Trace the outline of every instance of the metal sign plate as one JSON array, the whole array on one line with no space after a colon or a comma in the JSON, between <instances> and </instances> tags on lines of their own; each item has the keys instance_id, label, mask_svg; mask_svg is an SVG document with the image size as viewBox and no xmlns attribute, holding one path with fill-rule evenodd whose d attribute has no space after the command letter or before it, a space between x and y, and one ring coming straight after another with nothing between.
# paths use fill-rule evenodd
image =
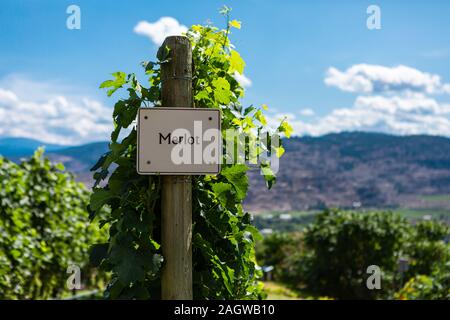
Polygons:
<instances>
[{"instance_id":1,"label":"metal sign plate","mask_svg":"<svg viewBox=\"0 0 450 320\"><path fill-rule=\"evenodd\" d=\"M152 108L141 108L138 113L137 140L137 170L139 174L184 175L197 175L216 174L220 172L220 161L222 153L222 147L220 133L220 110L203 108L172 108L154 107Z\"/></svg>"}]
</instances>

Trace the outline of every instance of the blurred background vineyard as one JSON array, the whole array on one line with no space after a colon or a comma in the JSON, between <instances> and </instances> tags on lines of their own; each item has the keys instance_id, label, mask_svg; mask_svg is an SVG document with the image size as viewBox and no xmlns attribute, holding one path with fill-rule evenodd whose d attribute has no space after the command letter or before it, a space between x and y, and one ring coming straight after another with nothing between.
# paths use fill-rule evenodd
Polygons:
<instances>
[{"instance_id":1,"label":"blurred background vineyard","mask_svg":"<svg viewBox=\"0 0 450 320\"><path fill-rule=\"evenodd\" d=\"M408 220L398 213L386 211L354 211L326 210L313 215L312 221L303 225L297 223L287 231L276 231L266 228L262 230L265 235L263 240L257 245L257 259L265 271L265 279L270 281L267 285L270 298L323 298L348 299L450 299L450 262L449 229L447 224L441 221L429 219L417 221ZM379 267L381 272L381 289L369 290L366 284L367 279L371 274L366 271L371 264ZM283 221L289 220L288 214L284 214Z\"/></svg>"},{"instance_id":2,"label":"blurred background vineyard","mask_svg":"<svg viewBox=\"0 0 450 320\"><path fill-rule=\"evenodd\" d=\"M89 266L89 249L92 244L100 242L106 238L105 230L99 230L98 225L90 223L87 210L90 192L82 183L76 182L73 175L64 171L64 166L60 164L53 164L43 156L43 150L39 149L29 159L25 159L17 164L0 156L0 299L54 299L67 298L75 294L67 285L67 281L73 272L71 265L80 268L82 281L80 290L90 290L96 292L103 289L106 277Z\"/></svg>"},{"instance_id":3,"label":"blurred background vineyard","mask_svg":"<svg viewBox=\"0 0 450 320\"><path fill-rule=\"evenodd\" d=\"M373 17L365 1L271 1L260 2L228 0L233 10L233 28L226 31L249 65L233 76L245 90L241 105L268 105L268 126L286 117L293 127L292 138L283 142L285 153L281 159L276 184L269 191L258 171L249 171L248 195L243 204L262 236L256 246L256 260L262 271L262 283L269 299L450 299L450 293L450 70L449 27L450 1L376 1L381 13L380 29L371 29L367 23ZM94 180L89 170L109 148L110 133L118 125L111 122L112 103L95 88L113 70L138 70L137 61L154 57L166 36L184 33L190 24L225 22L213 14L224 4L220 1L177 1L153 3L149 1L79 1L71 6L64 1L11 1L2 1L0 25L2 41L0 81L0 299L75 299L102 298L109 275L92 267L103 253L90 250L91 244L98 243L103 250L108 247L107 222L100 228L103 212L94 219L89 214L88 205ZM378 266L381 273L381 289L369 290L366 284L369 266ZM72 265L81 269L81 289L73 291L67 287ZM82 11L78 28L69 27L76 19L69 7Z\"/></svg>"},{"instance_id":4,"label":"blurred background vineyard","mask_svg":"<svg viewBox=\"0 0 450 320\"><path fill-rule=\"evenodd\" d=\"M347 208L299 211L254 211L254 223L263 235L256 248L257 260L262 269L264 286L269 299L450 299L450 256L448 214L440 212L400 209ZM0 165L0 299L34 299L101 298L108 275L100 273L89 265L90 245L104 241L106 228L99 229L98 223L91 223L87 208L90 191L60 164L53 163L43 155L43 150L39 149L33 155L13 161L1 157ZM81 267L82 290L69 290L66 283L70 275L66 270L71 264ZM365 283L370 274L366 271L370 265L377 265L381 271L381 290L369 290ZM427 196L432 201L447 201L447 196Z\"/></svg>"}]
</instances>

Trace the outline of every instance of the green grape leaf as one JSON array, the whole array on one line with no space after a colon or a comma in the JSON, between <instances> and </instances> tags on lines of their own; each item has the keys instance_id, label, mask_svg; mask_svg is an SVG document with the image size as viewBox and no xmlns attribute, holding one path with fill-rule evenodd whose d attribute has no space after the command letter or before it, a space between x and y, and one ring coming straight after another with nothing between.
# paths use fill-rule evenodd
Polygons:
<instances>
[{"instance_id":1,"label":"green grape leaf","mask_svg":"<svg viewBox=\"0 0 450 320\"><path fill-rule=\"evenodd\" d=\"M235 189L239 200L243 200L246 195L248 187L248 178L246 174L249 168L243 164L238 164L222 169L221 175L225 177L229 183L231 183Z\"/></svg>"},{"instance_id":2,"label":"green grape leaf","mask_svg":"<svg viewBox=\"0 0 450 320\"><path fill-rule=\"evenodd\" d=\"M282 147L284 146L281 146L273 148L275 149L276 155L278 158L282 158L280 157L285 153L285 149Z\"/></svg>"},{"instance_id":3,"label":"green grape leaf","mask_svg":"<svg viewBox=\"0 0 450 320\"><path fill-rule=\"evenodd\" d=\"M105 153L101 156L97 162L90 170L91 171L95 171L101 167L104 163L106 159L111 152L107 152Z\"/></svg>"},{"instance_id":4,"label":"green grape leaf","mask_svg":"<svg viewBox=\"0 0 450 320\"><path fill-rule=\"evenodd\" d=\"M93 193L91 195L90 202L90 206L92 210L96 211L98 210L104 205L112 198L112 194L108 190L102 189L95 189Z\"/></svg>"},{"instance_id":5,"label":"green grape leaf","mask_svg":"<svg viewBox=\"0 0 450 320\"><path fill-rule=\"evenodd\" d=\"M232 185L227 183L220 182L218 183L214 183L212 187L213 191L223 206L226 206L227 203L229 198Z\"/></svg>"},{"instance_id":6,"label":"green grape leaf","mask_svg":"<svg viewBox=\"0 0 450 320\"><path fill-rule=\"evenodd\" d=\"M102 261L107 258L108 254L109 243L103 243L99 244L96 244L91 247L90 252L89 260L92 266L97 267L99 267Z\"/></svg>"},{"instance_id":7,"label":"green grape leaf","mask_svg":"<svg viewBox=\"0 0 450 320\"><path fill-rule=\"evenodd\" d=\"M268 189L271 189L274 184L276 181L276 177L273 172L270 166L268 165L262 165L261 168L261 172L264 177L265 181L266 181L266 185Z\"/></svg>"},{"instance_id":8,"label":"green grape leaf","mask_svg":"<svg viewBox=\"0 0 450 320\"><path fill-rule=\"evenodd\" d=\"M284 133L287 138L290 138L291 134L292 134L293 130L292 126L285 120L287 119L283 120L277 130L281 133Z\"/></svg>"},{"instance_id":9,"label":"green grape leaf","mask_svg":"<svg viewBox=\"0 0 450 320\"><path fill-rule=\"evenodd\" d=\"M236 71L240 74L243 74L245 63L238 52L234 50L231 51L230 62L230 67L232 72Z\"/></svg>"},{"instance_id":10,"label":"green grape leaf","mask_svg":"<svg viewBox=\"0 0 450 320\"><path fill-rule=\"evenodd\" d=\"M136 281L142 281L144 278L143 258L133 249L120 244L113 246L110 254L110 258L113 263L115 263L114 269L117 273L120 281L121 282L126 285Z\"/></svg>"},{"instance_id":11,"label":"green grape leaf","mask_svg":"<svg viewBox=\"0 0 450 320\"><path fill-rule=\"evenodd\" d=\"M112 89L108 90L107 95L110 96L116 91L123 86L126 82L126 74L123 72L116 72L112 74L114 78L113 80L107 80L102 83L101 82L100 88L108 88L112 87Z\"/></svg>"},{"instance_id":12,"label":"green grape leaf","mask_svg":"<svg viewBox=\"0 0 450 320\"><path fill-rule=\"evenodd\" d=\"M261 125L265 126L267 125L267 121L265 116L263 114L261 110L258 110L255 114L255 119L258 120L261 124Z\"/></svg>"},{"instance_id":13,"label":"green grape leaf","mask_svg":"<svg viewBox=\"0 0 450 320\"><path fill-rule=\"evenodd\" d=\"M241 29L241 22L236 20L233 20L229 22L229 25L232 27L239 29Z\"/></svg>"}]
</instances>

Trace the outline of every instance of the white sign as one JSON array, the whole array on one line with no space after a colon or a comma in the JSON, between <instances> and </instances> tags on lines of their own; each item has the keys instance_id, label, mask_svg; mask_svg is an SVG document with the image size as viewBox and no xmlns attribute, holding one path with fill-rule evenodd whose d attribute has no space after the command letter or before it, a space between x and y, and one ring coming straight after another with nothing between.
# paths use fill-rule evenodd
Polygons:
<instances>
[{"instance_id":1,"label":"white sign","mask_svg":"<svg viewBox=\"0 0 450 320\"><path fill-rule=\"evenodd\" d=\"M220 131L220 110L203 108L170 108L154 107L152 108L141 108L138 113L137 142L137 170L139 174L184 175L197 175L216 174L220 172L220 162L222 154L222 147Z\"/></svg>"}]
</instances>

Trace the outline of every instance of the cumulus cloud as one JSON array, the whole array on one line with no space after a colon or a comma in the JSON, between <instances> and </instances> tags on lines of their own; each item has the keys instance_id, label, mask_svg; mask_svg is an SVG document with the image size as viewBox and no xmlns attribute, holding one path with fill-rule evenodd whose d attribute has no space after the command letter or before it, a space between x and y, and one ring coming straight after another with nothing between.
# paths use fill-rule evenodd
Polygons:
<instances>
[{"instance_id":1,"label":"cumulus cloud","mask_svg":"<svg viewBox=\"0 0 450 320\"><path fill-rule=\"evenodd\" d=\"M443 115L450 114L449 104L439 103L434 99L426 96L423 94L407 94L400 96L394 96L390 97L382 96L357 96L354 107L362 109L368 109L390 114L410 113L411 114L430 114Z\"/></svg>"},{"instance_id":2,"label":"cumulus cloud","mask_svg":"<svg viewBox=\"0 0 450 320\"><path fill-rule=\"evenodd\" d=\"M9 87L0 87L0 136L17 137L23 137L35 139L50 143L70 145L102 140L106 140L112 129L111 120L111 109L99 102L90 98L71 94L66 94L63 89L53 86L51 90L36 92L32 87L43 88L43 82L34 82L29 79L25 80L31 86L16 92L14 82ZM4 86L5 81L3 79L0 83ZM29 94L33 99L27 98ZM22 96L25 91L27 96Z\"/></svg>"},{"instance_id":3,"label":"cumulus cloud","mask_svg":"<svg viewBox=\"0 0 450 320\"><path fill-rule=\"evenodd\" d=\"M324 116L307 119L309 113L300 111L296 115L287 114L296 135L310 135L314 136L345 131L372 131L396 134L424 134L450 136L450 102L436 99L435 94L450 93L450 84L444 83L438 75L427 73L405 66L392 68L362 64L353 66L344 71L340 71L335 68L329 68L325 80L326 85L335 86L345 91L359 93L352 106L336 108ZM279 113L272 116L269 122L274 128L286 114Z\"/></svg>"},{"instance_id":4,"label":"cumulus cloud","mask_svg":"<svg viewBox=\"0 0 450 320\"><path fill-rule=\"evenodd\" d=\"M4 104L6 105L14 103L19 99L17 97L13 92L0 88L0 104Z\"/></svg>"},{"instance_id":5,"label":"cumulus cloud","mask_svg":"<svg viewBox=\"0 0 450 320\"><path fill-rule=\"evenodd\" d=\"M245 88L247 87L251 87L252 83L252 81L247 77L243 74L241 74L237 72L234 73L234 78L238 81L241 86Z\"/></svg>"},{"instance_id":6,"label":"cumulus cloud","mask_svg":"<svg viewBox=\"0 0 450 320\"><path fill-rule=\"evenodd\" d=\"M302 109L298 112L301 116L305 116L309 117L310 116L314 116L315 114L315 113L312 109L308 108L304 109Z\"/></svg>"},{"instance_id":7,"label":"cumulus cloud","mask_svg":"<svg viewBox=\"0 0 450 320\"><path fill-rule=\"evenodd\" d=\"M333 86L345 91L360 93L374 93L397 92L406 91L421 92L429 94L442 93L450 93L450 84L442 83L440 76L435 74L426 73L410 67L401 65L394 67L387 67L378 65L360 64L351 66L343 72L331 66L327 71L324 82L329 86Z\"/></svg>"},{"instance_id":8,"label":"cumulus cloud","mask_svg":"<svg viewBox=\"0 0 450 320\"><path fill-rule=\"evenodd\" d=\"M151 23L147 21L140 21L134 28L134 32L147 37L158 46L161 45L166 37L176 35L180 35L188 30L186 26L179 23L175 18L171 17L162 17L155 22Z\"/></svg>"},{"instance_id":9,"label":"cumulus cloud","mask_svg":"<svg viewBox=\"0 0 450 320\"><path fill-rule=\"evenodd\" d=\"M425 134L450 136L450 103L440 103L433 98L427 97L422 94L408 94L410 95L389 97L381 96L361 96L357 97L352 107L335 109L328 114L313 121L305 121L305 119L288 113L288 118L294 129L295 135L305 135L318 136L329 133L336 133L344 131L372 131L396 134ZM279 113L273 116L269 122L274 127L286 114Z\"/></svg>"}]
</instances>

